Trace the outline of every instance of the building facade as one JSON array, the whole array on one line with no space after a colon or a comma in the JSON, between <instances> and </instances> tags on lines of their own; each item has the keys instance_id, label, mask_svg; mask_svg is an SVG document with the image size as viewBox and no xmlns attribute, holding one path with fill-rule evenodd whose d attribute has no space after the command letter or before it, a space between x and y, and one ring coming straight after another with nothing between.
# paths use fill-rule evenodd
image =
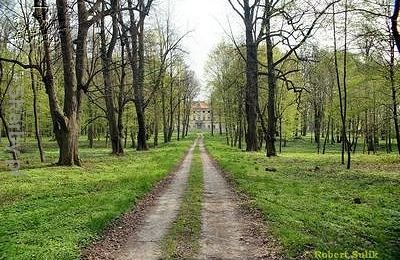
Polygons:
<instances>
[{"instance_id":1,"label":"building facade","mask_svg":"<svg viewBox=\"0 0 400 260\"><path fill-rule=\"evenodd\" d=\"M213 124L213 114L210 106L209 106L207 102L203 101L195 101L192 106L192 109L190 119L190 130L192 130L211 131L211 128ZM214 130L215 128L215 122L214 124Z\"/></svg>"}]
</instances>

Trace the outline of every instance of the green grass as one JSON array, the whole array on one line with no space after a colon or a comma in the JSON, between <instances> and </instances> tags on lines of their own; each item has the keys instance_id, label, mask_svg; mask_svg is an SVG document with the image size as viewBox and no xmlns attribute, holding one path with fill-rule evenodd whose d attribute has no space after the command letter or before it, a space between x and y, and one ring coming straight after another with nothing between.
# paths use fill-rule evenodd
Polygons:
<instances>
[{"instance_id":1,"label":"green grass","mask_svg":"<svg viewBox=\"0 0 400 260\"><path fill-rule=\"evenodd\" d=\"M108 223L133 207L137 201L150 191L154 184L164 178L175 166L192 143L195 138L189 138L180 142L175 142L147 152L136 152L129 149L124 157L114 157L109 154L110 150L106 148L89 149L81 147L81 156L84 162L84 168L47 167L39 164L37 155L34 151L34 145L27 144L25 153L21 155L25 168L20 176L14 176L7 171L0 171L0 259L79 259L81 248L97 237ZM57 159L57 150L53 144L46 143L47 159L49 163ZM2 155L1 161L5 170L3 159L8 155Z\"/></svg>"},{"instance_id":2,"label":"green grass","mask_svg":"<svg viewBox=\"0 0 400 260\"><path fill-rule=\"evenodd\" d=\"M223 169L230 173L236 184L237 189L249 195L255 207L261 209L267 222L271 228L274 236L278 238L286 252L287 258L292 259L304 255L312 259L315 251L348 252L370 250L378 252L379 259L400 259L400 158L394 154L363 155L357 153L353 158L353 166L351 170L347 170L340 163L339 147L331 146L327 155L316 155L314 147L307 142L299 140L289 143L283 154L278 157L269 159L265 157L263 153L248 153L226 146L223 138L206 136L206 147ZM265 167L275 167L278 172L267 172ZM354 203L354 198L361 198L361 204Z\"/></svg>"},{"instance_id":3,"label":"green grass","mask_svg":"<svg viewBox=\"0 0 400 260\"><path fill-rule=\"evenodd\" d=\"M203 171L198 146L194 151L194 153L188 183L188 187L184 197L176 220L166 236L163 240L162 245L163 254L165 259L193 259L199 249L199 240L201 228L201 211L203 191Z\"/></svg>"}]
</instances>

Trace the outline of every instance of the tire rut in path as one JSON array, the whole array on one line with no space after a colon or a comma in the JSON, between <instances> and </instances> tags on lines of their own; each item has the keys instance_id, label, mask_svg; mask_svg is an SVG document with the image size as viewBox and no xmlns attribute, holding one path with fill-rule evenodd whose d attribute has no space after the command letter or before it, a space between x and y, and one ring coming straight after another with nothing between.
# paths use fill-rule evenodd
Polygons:
<instances>
[{"instance_id":1,"label":"tire rut in path","mask_svg":"<svg viewBox=\"0 0 400 260\"><path fill-rule=\"evenodd\" d=\"M158 198L153 207L148 210L144 218L144 222L139 226L137 230L117 252L114 257L114 259L122 260L135 259L144 259L148 260L155 259L159 259L162 253L160 247L160 242L177 216L187 185L193 155L193 151L197 143L197 141L192 146L186 156L176 173L176 174L164 193Z\"/></svg>"},{"instance_id":2,"label":"tire rut in path","mask_svg":"<svg viewBox=\"0 0 400 260\"><path fill-rule=\"evenodd\" d=\"M261 257L257 256L259 249L256 245L248 242L247 233L244 229L249 225L240 213L237 196L230 188L227 182L222 175L219 169L215 167L210 157L205 150L202 139L199 144L203 166L204 182L204 196L201 216L202 224L202 229L200 239L200 252L197 259L256 259Z\"/></svg>"}]
</instances>

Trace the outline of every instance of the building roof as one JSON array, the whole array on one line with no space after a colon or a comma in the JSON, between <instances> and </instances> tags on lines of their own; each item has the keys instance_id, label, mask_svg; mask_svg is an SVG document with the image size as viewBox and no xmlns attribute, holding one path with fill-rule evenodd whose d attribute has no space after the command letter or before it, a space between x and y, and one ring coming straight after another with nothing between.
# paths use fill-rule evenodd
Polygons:
<instances>
[{"instance_id":1,"label":"building roof","mask_svg":"<svg viewBox=\"0 0 400 260\"><path fill-rule=\"evenodd\" d=\"M208 106L207 102L203 101L195 101L192 106L193 109L209 109L209 104Z\"/></svg>"}]
</instances>

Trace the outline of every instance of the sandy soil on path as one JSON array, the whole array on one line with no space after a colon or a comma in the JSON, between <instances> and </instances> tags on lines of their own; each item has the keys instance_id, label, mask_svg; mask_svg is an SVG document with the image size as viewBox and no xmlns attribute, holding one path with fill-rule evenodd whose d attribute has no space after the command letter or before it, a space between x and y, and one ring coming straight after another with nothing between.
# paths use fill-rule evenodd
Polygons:
<instances>
[{"instance_id":1,"label":"sandy soil on path","mask_svg":"<svg viewBox=\"0 0 400 260\"><path fill-rule=\"evenodd\" d=\"M180 167L175 177L165 192L161 195L153 208L149 210L145 218L145 221L137 231L137 233L132 235L127 242L116 255L115 259L121 260L130 259L157 259L162 255L159 247L160 242L177 216L180 206L183 197L187 186L188 177L190 170L192 160L194 145L190 150Z\"/></svg>"},{"instance_id":2,"label":"sandy soil on path","mask_svg":"<svg viewBox=\"0 0 400 260\"><path fill-rule=\"evenodd\" d=\"M191 148L176 171L175 174L160 187L160 192L156 191L154 195L150 196L147 201L143 201L143 205L138 205L138 209L131 213L128 213L116 227L109 231L103 241L96 243L90 248L84 251L84 259L93 259L144 260L159 259L161 255L160 242L176 218L186 189L193 155L193 151L197 143L197 141ZM124 230L129 231L128 235Z\"/></svg>"},{"instance_id":3,"label":"sandy soil on path","mask_svg":"<svg viewBox=\"0 0 400 260\"><path fill-rule=\"evenodd\" d=\"M250 206L249 200L242 194L234 193L229 176L221 171L205 150L202 138L199 138L189 151L175 172L152 191L148 198L138 204L133 212L128 213L107 232L103 240L96 242L90 247L83 251L83 259L110 259L127 260L131 259L146 260L161 259L162 254L160 244L175 220L179 212L180 206L186 190L195 146L199 145L203 167L204 183L204 191L201 215L202 227L200 237L200 249L195 259L219 259L223 260L262 259L283 259L279 244L270 234L261 213Z\"/></svg>"},{"instance_id":4,"label":"sandy soil on path","mask_svg":"<svg viewBox=\"0 0 400 260\"><path fill-rule=\"evenodd\" d=\"M256 219L248 210L241 207L242 200L231 189L220 170L216 167L204 148L203 140L200 140L199 144L203 166L204 180L204 195L202 211L202 228L200 244L201 248L197 259L281 259L281 257L276 253L277 249L276 245L266 239L259 231L263 228L262 220Z\"/></svg>"}]
</instances>

